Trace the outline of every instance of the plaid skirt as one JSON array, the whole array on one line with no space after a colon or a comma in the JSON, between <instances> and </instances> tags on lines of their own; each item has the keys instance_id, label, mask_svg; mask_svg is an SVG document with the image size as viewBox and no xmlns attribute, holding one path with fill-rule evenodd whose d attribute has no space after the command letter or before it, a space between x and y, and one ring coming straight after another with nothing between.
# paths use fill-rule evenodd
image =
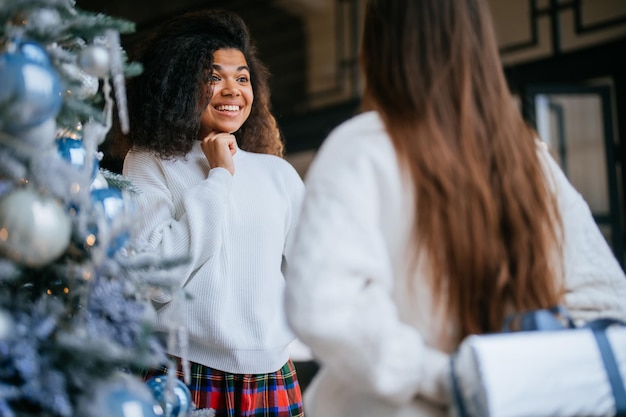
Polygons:
<instances>
[{"instance_id":1,"label":"plaid skirt","mask_svg":"<svg viewBox=\"0 0 626 417\"><path fill-rule=\"evenodd\" d=\"M300 388L293 363L290 359L283 367L274 373L264 374L233 374L213 369L197 363L190 362L190 371L191 382L188 386L191 392L192 400L197 409L213 409L216 417L303 417L302 397ZM144 378L146 381L155 376L167 374L167 367L161 367L147 372ZM177 378L183 380L180 358L178 360Z\"/></svg>"}]
</instances>

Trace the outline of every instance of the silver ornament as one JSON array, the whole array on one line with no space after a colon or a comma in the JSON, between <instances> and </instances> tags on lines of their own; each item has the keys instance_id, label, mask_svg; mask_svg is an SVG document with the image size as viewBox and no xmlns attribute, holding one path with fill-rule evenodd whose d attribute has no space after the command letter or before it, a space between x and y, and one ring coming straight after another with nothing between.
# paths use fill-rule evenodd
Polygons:
<instances>
[{"instance_id":1,"label":"silver ornament","mask_svg":"<svg viewBox=\"0 0 626 417\"><path fill-rule=\"evenodd\" d=\"M25 27L29 31L39 34L53 33L54 34L58 33L61 29L62 19L58 11L54 9L44 8L36 9L27 16Z\"/></svg>"},{"instance_id":2,"label":"silver ornament","mask_svg":"<svg viewBox=\"0 0 626 417\"><path fill-rule=\"evenodd\" d=\"M111 58L108 51L105 47L92 45L94 46L86 46L79 54L77 63L84 71L93 76L99 78L103 78L108 75L111 68Z\"/></svg>"},{"instance_id":3,"label":"silver ornament","mask_svg":"<svg viewBox=\"0 0 626 417\"><path fill-rule=\"evenodd\" d=\"M54 198L39 194L31 189L26 188L16 190L3 197L0 201L0 251L16 262L32 267L41 267L56 259L64 253L70 241L72 225L69 216L63 206Z\"/></svg>"},{"instance_id":4,"label":"silver ornament","mask_svg":"<svg viewBox=\"0 0 626 417\"><path fill-rule=\"evenodd\" d=\"M84 70L76 65L68 63L64 63L61 67L63 72L69 77L80 84L79 88L72 87L72 93L76 95L80 99L87 99L95 96L99 90L99 82L98 78L89 74Z\"/></svg>"}]
</instances>

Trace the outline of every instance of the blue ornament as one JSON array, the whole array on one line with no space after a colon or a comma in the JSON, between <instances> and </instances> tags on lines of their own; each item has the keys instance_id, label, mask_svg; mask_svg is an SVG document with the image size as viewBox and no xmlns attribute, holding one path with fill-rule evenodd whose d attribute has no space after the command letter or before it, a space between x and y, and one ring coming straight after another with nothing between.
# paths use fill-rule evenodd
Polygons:
<instances>
[{"instance_id":1,"label":"blue ornament","mask_svg":"<svg viewBox=\"0 0 626 417\"><path fill-rule=\"evenodd\" d=\"M142 397L131 391L121 387L111 390L104 399L104 403L105 409L102 415L113 417L158 417L163 415L155 404L148 402Z\"/></svg>"},{"instance_id":2,"label":"blue ornament","mask_svg":"<svg viewBox=\"0 0 626 417\"><path fill-rule=\"evenodd\" d=\"M154 397L164 410L166 416L177 417L185 417L192 408L192 403L190 390L184 383L184 382L177 378L173 381L172 394L171 398L167 398L167 393L168 377L164 375L154 377L146 382Z\"/></svg>"},{"instance_id":3,"label":"blue ornament","mask_svg":"<svg viewBox=\"0 0 626 417\"><path fill-rule=\"evenodd\" d=\"M112 187L110 188L95 189L91 191L92 201L101 206L108 222L112 222L116 217L124 212L125 206L123 193L121 189Z\"/></svg>"},{"instance_id":4,"label":"blue ornament","mask_svg":"<svg viewBox=\"0 0 626 417\"><path fill-rule=\"evenodd\" d=\"M22 130L32 128L57 115L62 105L62 91L60 77L50 63L47 53L42 47L33 42L24 42L17 45L11 45L7 51L0 55L0 106L4 107L2 116L3 128L10 133L18 133Z\"/></svg>"},{"instance_id":5,"label":"blue ornament","mask_svg":"<svg viewBox=\"0 0 626 417\"><path fill-rule=\"evenodd\" d=\"M47 53L40 45L34 42L26 41L21 43L20 43L18 48L25 58L27 58L30 62L38 64L42 66L52 66Z\"/></svg>"},{"instance_id":6,"label":"blue ornament","mask_svg":"<svg viewBox=\"0 0 626 417\"><path fill-rule=\"evenodd\" d=\"M86 149L84 148L82 140L68 137L62 137L57 140L57 147L59 155L73 166L80 170L82 170L86 163L87 155ZM99 159L94 156L92 164L91 180L94 180L99 171Z\"/></svg>"},{"instance_id":7,"label":"blue ornament","mask_svg":"<svg viewBox=\"0 0 626 417\"><path fill-rule=\"evenodd\" d=\"M108 188L92 189L90 192L93 203L98 206L104 215L107 226L113 226L119 223L119 216L123 216L127 215L130 208L124 197L123 191L118 188ZM124 247L130 236L129 232L126 230L119 233L110 240L108 251L109 256L113 256L118 250Z\"/></svg>"},{"instance_id":8,"label":"blue ornament","mask_svg":"<svg viewBox=\"0 0 626 417\"><path fill-rule=\"evenodd\" d=\"M163 411L161 407L153 397L150 391L142 380L133 375L117 371L113 375L103 380L99 374L92 382L86 391L77 397L75 412L69 414L77 416L102 417L163 417Z\"/></svg>"}]
</instances>

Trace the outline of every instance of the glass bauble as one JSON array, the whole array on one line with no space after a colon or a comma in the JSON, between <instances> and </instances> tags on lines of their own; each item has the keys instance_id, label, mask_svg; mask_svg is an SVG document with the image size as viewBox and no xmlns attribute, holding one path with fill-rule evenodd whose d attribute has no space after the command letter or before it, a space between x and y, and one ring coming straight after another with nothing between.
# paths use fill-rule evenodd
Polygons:
<instances>
[{"instance_id":1,"label":"glass bauble","mask_svg":"<svg viewBox=\"0 0 626 417\"><path fill-rule=\"evenodd\" d=\"M171 396L167 396L168 376L155 376L146 382L154 397L164 410L166 415L173 417L185 417L192 407L191 394L189 388L180 379L175 378L172 384Z\"/></svg>"},{"instance_id":2,"label":"glass bauble","mask_svg":"<svg viewBox=\"0 0 626 417\"><path fill-rule=\"evenodd\" d=\"M53 261L63 254L68 246L70 241L72 226L69 216L61 203L52 197L40 194L31 189L25 188L15 190L4 196L0 201L0 251L17 262L32 267L41 267Z\"/></svg>"},{"instance_id":3,"label":"glass bauble","mask_svg":"<svg viewBox=\"0 0 626 417\"><path fill-rule=\"evenodd\" d=\"M3 129L8 132L14 133L37 126L58 114L62 104L62 91L60 79L55 69L50 65L48 57L44 49L34 42L25 42L16 46L11 47L0 56L0 106L4 107L3 112Z\"/></svg>"}]
</instances>

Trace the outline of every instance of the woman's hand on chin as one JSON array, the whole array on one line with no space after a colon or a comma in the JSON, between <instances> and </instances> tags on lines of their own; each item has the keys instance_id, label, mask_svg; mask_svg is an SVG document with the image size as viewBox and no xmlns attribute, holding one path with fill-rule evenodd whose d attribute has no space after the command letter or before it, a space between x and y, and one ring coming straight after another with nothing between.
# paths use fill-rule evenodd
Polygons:
<instances>
[{"instance_id":1,"label":"woman's hand on chin","mask_svg":"<svg viewBox=\"0 0 626 417\"><path fill-rule=\"evenodd\" d=\"M222 167L228 170L234 176L234 168L233 155L237 152L236 139L233 134L213 131L202 139L201 147L209 163L211 168Z\"/></svg>"}]
</instances>

